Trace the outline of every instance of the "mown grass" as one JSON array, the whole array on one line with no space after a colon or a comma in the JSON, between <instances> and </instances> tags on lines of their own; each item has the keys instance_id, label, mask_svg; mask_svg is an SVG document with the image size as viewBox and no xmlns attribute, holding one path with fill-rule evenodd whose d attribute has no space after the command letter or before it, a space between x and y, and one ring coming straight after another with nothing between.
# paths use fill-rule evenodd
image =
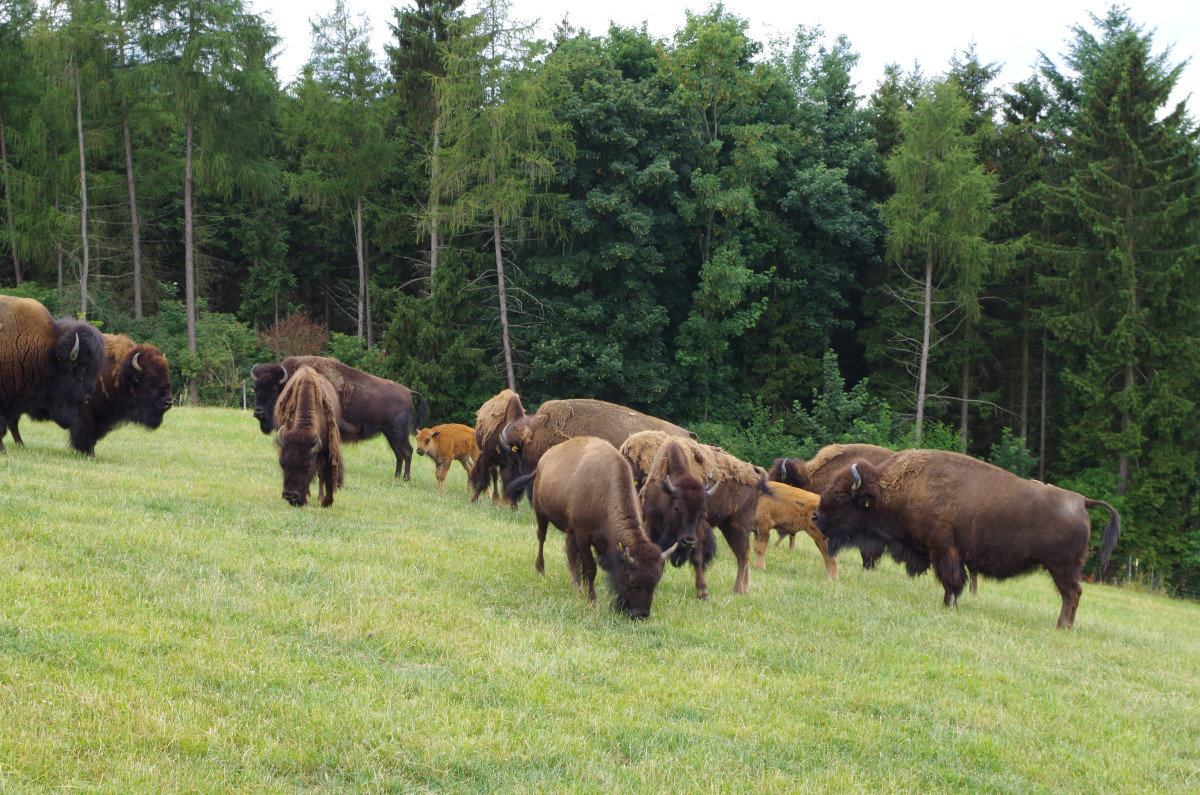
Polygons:
<instances>
[{"instance_id":1,"label":"mown grass","mask_svg":"<svg viewBox=\"0 0 1200 795\"><path fill-rule=\"evenodd\" d=\"M390 792L802 792L806 791L1195 792L1200 786L1200 606L1119 588L1086 585L1074 631L1054 630L1060 599L1044 572L1009 582L982 581L980 594L947 611L932 578L909 579L894 563L864 573L854 552L843 556L841 582L826 582L820 556L804 538L793 551L771 547L767 572L753 571L749 596L733 596L733 556L723 547L710 574L711 600L696 602L690 570L668 570L648 622L632 623L602 603L592 607L569 587L560 533L548 540L546 577L535 574L533 514L467 503L463 471L455 465L445 495L438 495L430 461L416 457L409 484L392 478L392 456L381 439L347 448L347 483L331 508L292 508L283 501L274 445L245 411L178 408L156 433L125 427L99 443L96 461L69 453L62 429L26 422L26 445L0 457L0 791L209 792L385 791Z\"/></svg>"}]
</instances>

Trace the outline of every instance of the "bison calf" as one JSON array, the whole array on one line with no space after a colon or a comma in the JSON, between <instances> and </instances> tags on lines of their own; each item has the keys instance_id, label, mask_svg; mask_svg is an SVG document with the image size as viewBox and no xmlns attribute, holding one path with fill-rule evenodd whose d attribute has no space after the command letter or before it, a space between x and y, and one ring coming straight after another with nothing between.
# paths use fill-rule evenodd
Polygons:
<instances>
[{"instance_id":1,"label":"bison calf","mask_svg":"<svg viewBox=\"0 0 1200 795\"><path fill-rule=\"evenodd\" d=\"M789 548L794 548L797 532L805 532L810 536L823 557L827 576L834 581L838 579L837 559L829 554L827 540L816 526L813 517L820 500L819 495L781 483L774 483L772 487L772 493L760 496L756 511L754 527L755 537L755 568L766 570L766 553L771 529L776 529L779 535L776 546L781 544L785 536L790 538Z\"/></svg>"},{"instance_id":2,"label":"bison calf","mask_svg":"<svg viewBox=\"0 0 1200 795\"><path fill-rule=\"evenodd\" d=\"M444 494L445 488L444 483L451 465L454 461L458 461L469 475L473 461L479 454L479 448L476 441L474 428L461 424L444 424L433 427L418 430L416 451L418 455L427 456L435 463L435 474L439 487L439 492Z\"/></svg>"}]
</instances>

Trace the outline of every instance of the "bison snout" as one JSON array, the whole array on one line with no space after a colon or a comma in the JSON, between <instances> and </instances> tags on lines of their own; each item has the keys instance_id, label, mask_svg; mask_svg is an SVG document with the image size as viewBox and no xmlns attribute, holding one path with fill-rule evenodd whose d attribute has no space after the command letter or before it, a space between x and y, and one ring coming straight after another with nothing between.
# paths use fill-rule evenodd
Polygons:
<instances>
[{"instance_id":1,"label":"bison snout","mask_svg":"<svg viewBox=\"0 0 1200 795\"><path fill-rule=\"evenodd\" d=\"M630 618L633 620L641 621L649 618L649 611L630 611Z\"/></svg>"},{"instance_id":2,"label":"bison snout","mask_svg":"<svg viewBox=\"0 0 1200 795\"><path fill-rule=\"evenodd\" d=\"M297 492L284 490L281 497L294 506L301 507L305 505L307 495L301 494Z\"/></svg>"}]
</instances>

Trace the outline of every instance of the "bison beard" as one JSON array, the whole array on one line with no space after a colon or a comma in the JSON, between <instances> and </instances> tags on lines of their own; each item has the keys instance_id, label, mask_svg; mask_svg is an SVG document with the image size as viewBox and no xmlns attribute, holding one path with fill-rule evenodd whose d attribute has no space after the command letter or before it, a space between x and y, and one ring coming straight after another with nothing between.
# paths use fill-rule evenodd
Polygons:
<instances>
[{"instance_id":1,"label":"bison beard","mask_svg":"<svg viewBox=\"0 0 1200 795\"><path fill-rule=\"evenodd\" d=\"M858 462L842 470L822 493L815 521L828 540L830 553L866 542L883 545L914 576L931 568L944 589L944 605L956 605L970 571L1001 579L1023 574L1041 565L1049 572L1063 599L1058 628L1072 627L1082 590L1079 582L1091 532L1090 507L1107 507L1111 516L1101 538L1100 571L1104 569L1120 534L1120 516L1109 504L1049 485L1025 480L999 468L964 455L942 451L912 450L901 452L879 466Z\"/></svg>"}]
</instances>

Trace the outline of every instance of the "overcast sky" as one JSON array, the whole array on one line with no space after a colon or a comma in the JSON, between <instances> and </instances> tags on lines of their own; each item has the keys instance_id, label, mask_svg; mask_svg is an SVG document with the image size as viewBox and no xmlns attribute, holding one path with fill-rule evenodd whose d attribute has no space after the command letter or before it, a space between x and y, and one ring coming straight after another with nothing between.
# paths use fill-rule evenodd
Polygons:
<instances>
[{"instance_id":1,"label":"overcast sky","mask_svg":"<svg viewBox=\"0 0 1200 795\"><path fill-rule=\"evenodd\" d=\"M926 77L944 73L951 58L962 53L974 42L979 61L1003 66L998 82L1003 87L1031 76L1040 50L1062 67L1067 42L1074 39L1071 27L1082 24L1094 32L1088 13L1104 17L1110 4L1075 0L1011 0L1003 4L937 0L918 0L906 3L890 0L808 3L773 0L727 0L726 10L750 22L749 36L765 45L773 38L792 38L798 25L821 28L829 39L844 33L861 59L854 75L860 95L872 94L887 63L899 63L907 72L918 62ZM611 0L565 3L546 0L512 0L512 18L528 24L539 20L538 35L549 39L556 24L566 17L573 26L599 36L607 32L610 21L638 28L645 22L653 38L670 38L686 21L685 10L701 13L710 8L706 0ZM1188 60L1175 101L1192 94L1188 104L1193 118L1200 117L1200 4L1192 0L1140 0L1128 3L1133 21L1152 33L1155 53L1171 46L1171 63ZM331 12L333 0L247 0L251 10L267 17L283 40L277 64L282 83L293 80L310 53L311 40L310 18ZM373 44L381 60L396 7L416 7L410 0L346 0L350 12L371 22ZM475 10L477 0L467 0L464 9Z\"/></svg>"}]
</instances>

